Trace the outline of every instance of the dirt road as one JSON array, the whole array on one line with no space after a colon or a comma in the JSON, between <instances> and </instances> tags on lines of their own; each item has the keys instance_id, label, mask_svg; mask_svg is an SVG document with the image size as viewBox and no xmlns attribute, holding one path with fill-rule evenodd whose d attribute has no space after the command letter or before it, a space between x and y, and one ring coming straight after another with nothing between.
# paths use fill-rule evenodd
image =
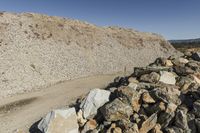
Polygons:
<instances>
[{"instance_id":1,"label":"dirt road","mask_svg":"<svg viewBox=\"0 0 200 133\"><path fill-rule=\"evenodd\" d=\"M79 96L86 94L89 90L97 87L100 88L105 87L109 82L113 81L113 78L118 75L105 75L101 76L96 76L78 79L64 82L41 90L36 92L32 92L27 94L23 94L8 98L4 99L0 101L0 133L11 133L15 131L13 130L19 129L24 130L22 131L28 132L29 127L35 122L37 121L48 112L53 109L59 108L68 105L74 101Z\"/></svg>"}]
</instances>

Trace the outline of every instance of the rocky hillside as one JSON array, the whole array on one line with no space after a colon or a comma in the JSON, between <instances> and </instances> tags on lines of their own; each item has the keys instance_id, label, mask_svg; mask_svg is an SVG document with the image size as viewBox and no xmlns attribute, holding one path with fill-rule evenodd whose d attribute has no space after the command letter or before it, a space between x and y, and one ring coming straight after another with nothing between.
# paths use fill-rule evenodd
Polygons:
<instances>
[{"instance_id":1,"label":"rocky hillside","mask_svg":"<svg viewBox=\"0 0 200 133\"><path fill-rule=\"evenodd\" d=\"M41 120L30 128L30 133L63 133L67 132L82 133L200 133L200 53L188 53L188 54L180 57L160 58L156 59L155 62L145 67L135 67L133 74L127 77L116 78L106 89L92 89L85 98L80 98L74 106L67 108L55 110L49 113Z\"/></svg>"},{"instance_id":2,"label":"rocky hillside","mask_svg":"<svg viewBox=\"0 0 200 133\"><path fill-rule=\"evenodd\" d=\"M86 76L102 74L107 74L132 70L134 66L144 66L151 62L157 57L166 57L172 54L175 54L175 49L164 39L160 36L155 34L138 32L131 29L127 29L116 27L99 27L85 22L57 17L28 13L17 14L2 12L0 15L0 89L0 98L6 96L29 91L67 80Z\"/></svg>"}]
</instances>

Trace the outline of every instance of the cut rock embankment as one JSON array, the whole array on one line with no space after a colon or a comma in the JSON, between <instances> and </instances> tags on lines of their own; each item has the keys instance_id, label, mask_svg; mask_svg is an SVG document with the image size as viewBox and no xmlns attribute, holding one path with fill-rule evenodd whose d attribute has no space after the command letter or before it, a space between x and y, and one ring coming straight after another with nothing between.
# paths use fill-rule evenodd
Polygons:
<instances>
[{"instance_id":1,"label":"cut rock embankment","mask_svg":"<svg viewBox=\"0 0 200 133\"><path fill-rule=\"evenodd\" d=\"M158 57L167 57L172 54L176 54L176 50L162 37L156 34L139 32L131 29L127 29L116 27L99 27L85 22L57 17L53 17L30 13L24 13L18 14L3 12L0 15L0 93L0 98L20 93L22 93L38 89L67 80L83 77L102 74L111 74L124 71L132 71L134 66L145 66L154 60Z\"/></svg>"}]
</instances>

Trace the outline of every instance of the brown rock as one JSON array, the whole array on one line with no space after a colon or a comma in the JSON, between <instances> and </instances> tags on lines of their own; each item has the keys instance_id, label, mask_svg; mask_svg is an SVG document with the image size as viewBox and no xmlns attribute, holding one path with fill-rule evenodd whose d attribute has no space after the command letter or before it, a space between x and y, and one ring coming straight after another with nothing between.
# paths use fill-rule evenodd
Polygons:
<instances>
[{"instance_id":1,"label":"brown rock","mask_svg":"<svg viewBox=\"0 0 200 133\"><path fill-rule=\"evenodd\" d=\"M176 108L177 110L177 105L174 104L174 103L170 103L167 105L166 112L166 113L170 113L175 112Z\"/></svg>"},{"instance_id":2,"label":"brown rock","mask_svg":"<svg viewBox=\"0 0 200 133\"><path fill-rule=\"evenodd\" d=\"M88 120L84 126L83 131L82 129L81 133L86 133L86 132L94 130L97 126L97 124L96 120L92 119L91 119L89 120Z\"/></svg>"},{"instance_id":3,"label":"brown rock","mask_svg":"<svg viewBox=\"0 0 200 133\"><path fill-rule=\"evenodd\" d=\"M139 133L138 125L135 123L133 123L132 127L127 130L124 131L124 133Z\"/></svg>"},{"instance_id":4,"label":"brown rock","mask_svg":"<svg viewBox=\"0 0 200 133\"><path fill-rule=\"evenodd\" d=\"M81 109L77 112L77 120L80 127L84 126L84 125L87 121L87 120L83 118L83 113Z\"/></svg>"},{"instance_id":5,"label":"brown rock","mask_svg":"<svg viewBox=\"0 0 200 133\"><path fill-rule=\"evenodd\" d=\"M166 60L165 62L165 66L169 67L173 66L173 62L172 64L171 60Z\"/></svg>"},{"instance_id":6,"label":"brown rock","mask_svg":"<svg viewBox=\"0 0 200 133\"><path fill-rule=\"evenodd\" d=\"M174 117L175 115L175 111L177 107L178 106L172 103L168 103L170 104L167 104L166 110L161 113L160 114L158 119L158 123L160 124L162 128L166 128L170 123Z\"/></svg>"},{"instance_id":7,"label":"brown rock","mask_svg":"<svg viewBox=\"0 0 200 133\"><path fill-rule=\"evenodd\" d=\"M160 124L156 124L156 126L152 129L151 133L163 133L161 129L161 128Z\"/></svg>"},{"instance_id":8,"label":"brown rock","mask_svg":"<svg viewBox=\"0 0 200 133\"><path fill-rule=\"evenodd\" d=\"M200 73L194 73L196 74L192 75L196 83L198 83L200 86Z\"/></svg>"},{"instance_id":9,"label":"brown rock","mask_svg":"<svg viewBox=\"0 0 200 133\"><path fill-rule=\"evenodd\" d=\"M139 130L140 133L146 133L155 127L157 122L157 113L155 113L151 115L147 120L143 122L141 128Z\"/></svg>"},{"instance_id":10,"label":"brown rock","mask_svg":"<svg viewBox=\"0 0 200 133\"><path fill-rule=\"evenodd\" d=\"M144 103L155 103L155 101L150 95L148 92L144 92L142 95L142 99Z\"/></svg>"},{"instance_id":11,"label":"brown rock","mask_svg":"<svg viewBox=\"0 0 200 133\"><path fill-rule=\"evenodd\" d=\"M120 127L116 127L116 124L114 123L112 123L110 127L106 132L107 133L122 133L122 129Z\"/></svg>"},{"instance_id":12,"label":"brown rock","mask_svg":"<svg viewBox=\"0 0 200 133\"><path fill-rule=\"evenodd\" d=\"M112 133L122 133L122 129L118 127L114 128L114 129Z\"/></svg>"},{"instance_id":13,"label":"brown rock","mask_svg":"<svg viewBox=\"0 0 200 133\"><path fill-rule=\"evenodd\" d=\"M133 111L134 111L138 112L140 108L141 104L140 103L140 99L141 93L140 93L133 88L129 87L120 87L117 92L117 95L122 98L124 102L131 105L133 109Z\"/></svg>"},{"instance_id":14,"label":"brown rock","mask_svg":"<svg viewBox=\"0 0 200 133\"><path fill-rule=\"evenodd\" d=\"M139 83L139 82L136 78L132 77L131 76L128 80L129 83Z\"/></svg>"}]
</instances>

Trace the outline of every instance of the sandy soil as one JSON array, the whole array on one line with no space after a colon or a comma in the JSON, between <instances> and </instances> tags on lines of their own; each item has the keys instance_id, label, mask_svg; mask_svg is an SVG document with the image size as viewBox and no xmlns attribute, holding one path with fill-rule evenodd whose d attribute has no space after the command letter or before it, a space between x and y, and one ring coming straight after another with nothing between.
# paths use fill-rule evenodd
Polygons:
<instances>
[{"instance_id":1,"label":"sandy soil","mask_svg":"<svg viewBox=\"0 0 200 133\"><path fill-rule=\"evenodd\" d=\"M29 128L33 123L37 121L48 112L53 109L60 108L70 104L74 102L76 98L87 93L89 90L97 87L100 88L104 87L114 79L117 75L103 75L101 76L96 76L78 79L64 82L36 92L32 92L27 94L22 94L12 97L4 99L0 101L0 133L11 133L18 129L28 132Z\"/></svg>"}]
</instances>

